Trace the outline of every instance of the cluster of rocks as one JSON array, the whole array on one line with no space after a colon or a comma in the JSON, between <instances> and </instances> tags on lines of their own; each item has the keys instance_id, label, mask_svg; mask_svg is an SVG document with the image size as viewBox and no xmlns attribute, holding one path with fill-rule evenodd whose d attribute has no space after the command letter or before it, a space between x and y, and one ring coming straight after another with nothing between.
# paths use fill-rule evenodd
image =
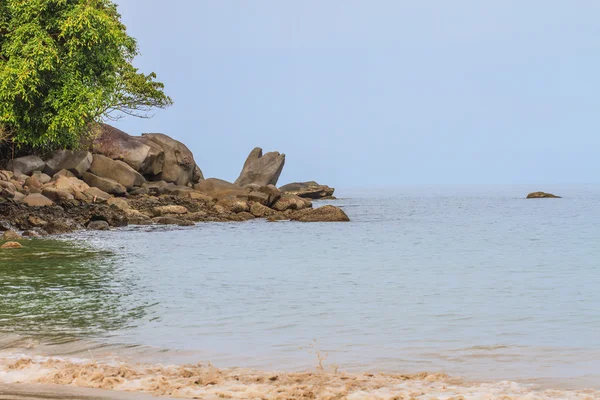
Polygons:
<instances>
[{"instance_id":1,"label":"cluster of rocks","mask_svg":"<svg viewBox=\"0 0 600 400\"><path fill-rule=\"evenodd\" d=\"M214 178L205 179L191 152L185 145L163 134L145 134L136 138L105 124L88 150L59 150L44 159L34 155L12 159L0 173L0 231L10 232L14 240L14 230L24 231L28 236L62 233L85 228L101 230L133 224L172 224L185 226L200 222L242 221L258 218L307 222L324 221L348 221L348 217L340 208L329 205L313 209L312 199L331 198L334 189L311 182L287 185L279 189L276 185L285 162L285 155L275 152L264 154L258 147L251 152L238 179L233 183Z\"/></svg>"},{"instance_id":2,"label":"cluster of rocks","mask_svg":"<svg viewBox=\"0 0 600 400\"><path fill-rule=\"evenodd\" d=\"M562 197L553 194L539 191L540 192L533 192L528 194L526 198L529 199L548 198L560 198Z\"/></svg>"}]
</instances>

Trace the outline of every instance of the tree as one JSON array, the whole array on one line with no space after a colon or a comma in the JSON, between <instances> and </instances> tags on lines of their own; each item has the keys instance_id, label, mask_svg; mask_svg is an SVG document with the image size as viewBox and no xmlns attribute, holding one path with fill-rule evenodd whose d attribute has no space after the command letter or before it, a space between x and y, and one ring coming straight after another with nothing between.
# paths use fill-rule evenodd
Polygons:
<instances>
[{"instance_id":1,"label":"tree","mask_svg":"<svg viewBox=\"0 0 600 400\"><path fill-rule=\"evenodd\" d=\"M14 145L42 150L78 147L82 139L91 133L95 123L125 115L148 117L152 108L165 108L173 103L163 90L165 85L157 81L155 73L143 74L131 64L138 51L136 40L128 35L114 3L109 0L0 0L0 132L8 133Z\"/></svg>"}]
</instances>

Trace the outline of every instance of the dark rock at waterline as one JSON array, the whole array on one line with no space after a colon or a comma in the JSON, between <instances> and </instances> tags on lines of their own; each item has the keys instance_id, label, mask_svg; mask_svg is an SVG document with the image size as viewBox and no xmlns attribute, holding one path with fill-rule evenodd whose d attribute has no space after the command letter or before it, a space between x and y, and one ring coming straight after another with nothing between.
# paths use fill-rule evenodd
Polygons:
<instances>
[{"instance_id":1,"label":"dark rock at waterline","mask_svg":"<svg viewBox=\"0 0 600 400\"><path fill-rule=\"evenodd\" d=\"M46 164L40 157L33 155L28 156L16 158L10 161L7 166L7 169L16 173L17 171L22 174L29 175L35 171L42 171L46 168Z\"/></svg>"},{"instance_id":2,"label":"dark rock at waterline","mask_svg":"<svg viewBox=\"0 0 600 400\"><path fill-rule=\"evenodd\" d=\"M262 149L257 147L251 151L244 164L244 166L235 184L242 186L253 184L261 186L265 186L271 184L276 185L285 164L285 155L278 152L270 152L264 155L262 153Z\"/></svg>"},{"instance_id":3,"label":"dark rock at waterline","mask_svg":"<svg viewBox=\"0 0 600 400\"><path fill-rule=\"evenodd\" d=\"M190 183L197 183L204 178L202 172L195 162L192 152L182 143L166 135L158 133L144 133L140 139L143 143L149 145L152 143L159 146L164 152L164 161L162 171L151 180L160 180L186 186Z\"/></svg>"},{"instance_id":4,"label":"dark rock at waterline","mask_svg":"<svg viewBox=\"0 0 600 400\"><path fill-rule=\"evenodd\" d=\"M533 193L529 193L526 198L529 199L549 198L561 198L561 197L550 193L542 192L531 192Z\"/></svg>"},{"instance_id":5,"label":"dark rock at waterline","mask_svg":"<svg viewBox=\"0 0 600 400\"><path fill-rule=\"evenodd\" d=\"M91 153L87 151L57 150L59 151L54 152L51 158L46 161L46 168L44 172L49 175L54 175L62 170L66 170L78 177L81 177L84 172L88 171L92 163L93 158Z\"/></svg>"},{"instance_id":6,"label":"dark rock at waterline","mask_svg":"<svg viewBox=\"0 0 600 400\"><path fill-rule=\"evenodd\" d=\"M295 221L304 222L347 222L350 220L346 213L340 208L331 205L328 205L318 208L301 210L291 214L291 219Z\"/></svg>"},{"instance_id":7,"label":"dark rock at waterline","mask_svg":"<svg viewBox=\"0 0 600 400\"><path fill-rule=\"evenodd\" d=\"M102 231L110 230L110 226L109 226L108 222L101 220L95 220L97 221L92 221L87 225L87 229L89 230L93 230Z\"/></svg>"},{"instance_id":8,"label":"dark rock at waterline","mask_svg":"<svg viewBox=\"0 0 600 400\"><path fill-rule=\"evenodd\" d=\"M283 193L293 194L303 198L318 199L330 198L334 194L335 189L330 187L326 185L321 185L314 181L310 181L308 182L296 182L285 185L279 188Z\"/></svg>"}]
</instances>

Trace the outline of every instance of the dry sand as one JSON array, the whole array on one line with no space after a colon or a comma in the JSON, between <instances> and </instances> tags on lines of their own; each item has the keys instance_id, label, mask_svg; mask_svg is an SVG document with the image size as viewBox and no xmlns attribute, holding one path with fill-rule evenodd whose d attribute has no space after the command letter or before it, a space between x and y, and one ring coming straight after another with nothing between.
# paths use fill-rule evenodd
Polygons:
<instances>
[{"instance_id":1,"label":"dry sand","mask_svg":"<svg viewBox=\"0 0 600 400\"><path fill-rule=\"evenodd\" d=\"M135 365L123 363L102 363L45 358L0 359L0 395L0 399L148 399L148 395L173 398L220 399L321 399L325 400L342 399L415 399L474 400L495 399L499 400L520 399L600 399L600 390L562 390L542 389L507 381L491 383L472 383L445 375L424 373L411 375L395 374L352 374L320 371L299 373L269 372L244 369L219 369L209 365L185 365L181 366ZM136 391L137 395L122 393ZM97 391L81 390L88 387Z\"/></svg>"}]
</instances>

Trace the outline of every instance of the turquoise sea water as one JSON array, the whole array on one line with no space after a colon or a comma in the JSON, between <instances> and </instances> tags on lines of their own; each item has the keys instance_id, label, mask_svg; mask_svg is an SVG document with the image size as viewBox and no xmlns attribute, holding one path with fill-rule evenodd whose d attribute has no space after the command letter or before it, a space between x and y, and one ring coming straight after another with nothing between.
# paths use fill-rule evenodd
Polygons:
<instances>
[{"instance_id":1,"label":"turquoise sea water","mask_svg":"<svg viewBox=\"0 0 600 400\"><path fill-rule=\"evenodd\" d=\"M117 356L145 362L180 363L210 361L217 366L299 370L314 367L320 357L325 366L339 366L342 370L411 372L441 371L476 379L509 379L561 382L566 386L600 386L600 221L600 185L532 186L413 187L372 190L338 191L343 199L333 203L344 208L353 222L336 224L251 221L246 223L206 223L187 228L133 227L107 232L83 232L54 239L26 242L26 249L0 253L0 347L3 353L18 352L99 358ZM542 189L560 194L562 199L523 200L528 191Z\"/></svg>"}]
</instances>

